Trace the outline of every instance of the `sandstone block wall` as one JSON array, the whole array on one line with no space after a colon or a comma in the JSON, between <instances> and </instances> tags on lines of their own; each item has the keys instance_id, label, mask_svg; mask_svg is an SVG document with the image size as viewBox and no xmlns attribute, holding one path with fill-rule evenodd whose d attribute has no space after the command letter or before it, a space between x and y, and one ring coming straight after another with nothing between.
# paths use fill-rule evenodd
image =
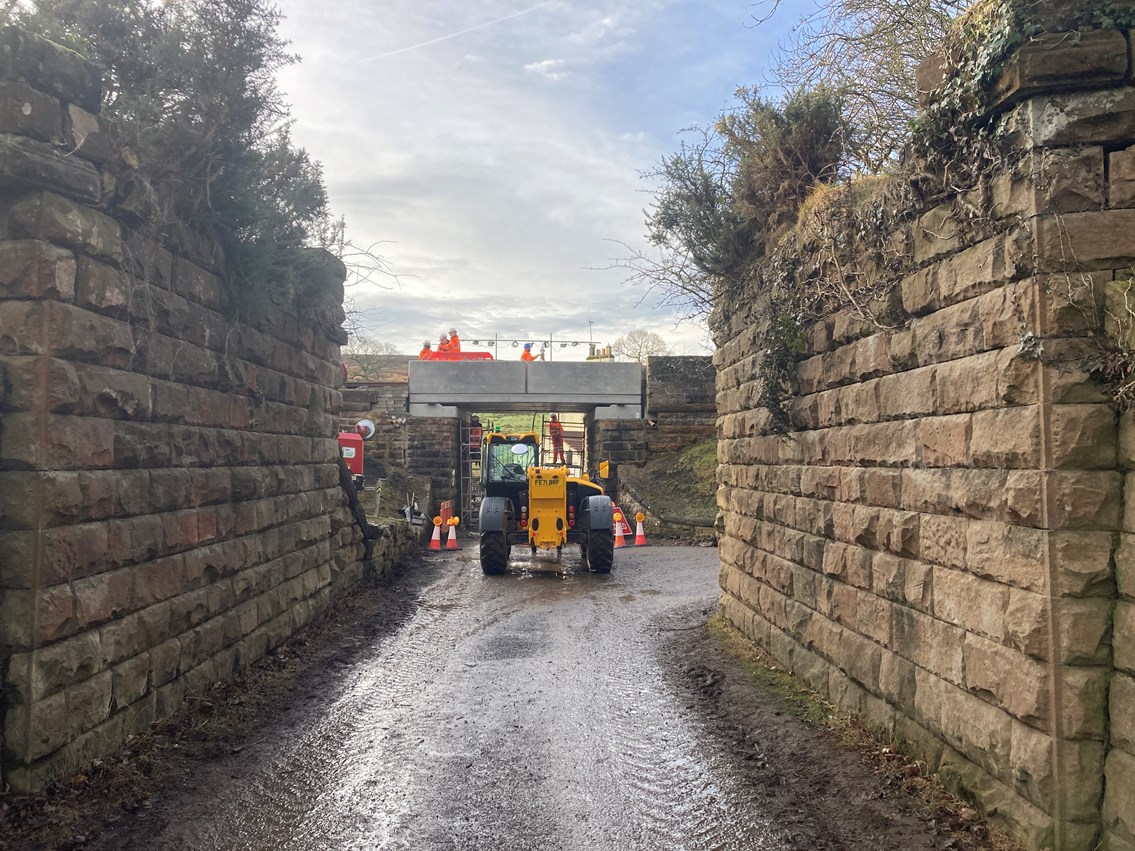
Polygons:
<instances>
[{"instance_id":1,"label":"sandstone block wall","mask_svg":"<svg viewBox=\"0 0 1135 851\"><path fill-rule=\"evenodd\" d=\"M935 202L892 235L908 265L884 308L895 321L875 323L844 311L804 328L808 352L797 368L798 394L791 404L795 433L770 435L768 413L755 405L767 319L760 293L738 300L716 316L719 430L722 612L740 629L834 702L866 720L882 736L893 737L1035 848L1135 849L1135 546L1135 516L1123 494L1135 468L1135 430L1127 413L1119 430L1108 392L1088 375L1103 328L1101 304L1130 278L1135 260L1135 195L1128 188L1135 140L1135 97L1125 33L1112 31L1086 38L1071 34L1025 47L1003 81L1008 129L1021 157L990 180L987 192ZM813 280L835 273L818 261L801 272ZM961 218L966 203L981 208L979 225ZM842 268L877 273L848 256Z\"/></svg>"},{"instance_id":2,"label":"sandstone block wall","mask_svg":"<svg viewBox=\"0 0 1135 851\"><path fill-rule=\"evenodd\" d=\"M129 176L98 116L99 74L76 57L10 29L0 33L0 508L0 784L27 791L114 749L119 742L177 708L186 694L237 674L310 620L362 573L363 541L340 485L336 439L340 328L277 309L263 312L255 326L234 321L211 240L187 231L166 245L150 241L109 214L108 197L121 198ZM393 528L371 546L380 562L398 558L415 544L411 533Z\"/></svg>"}]
</instances>

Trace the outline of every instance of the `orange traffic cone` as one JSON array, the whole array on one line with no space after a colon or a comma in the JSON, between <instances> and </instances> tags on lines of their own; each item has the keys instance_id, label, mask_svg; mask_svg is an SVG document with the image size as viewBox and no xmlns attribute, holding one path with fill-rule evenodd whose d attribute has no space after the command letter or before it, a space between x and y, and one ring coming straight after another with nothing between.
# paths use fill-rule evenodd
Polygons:
<instances>
[{"instance_id":1,"label":"orange traffic cone","mask_svg":"<svg viewBox=\"0 0 1135 851\"><path fill-rule=\"evenodd\" d=\"M635 546L644 546L648 545L645 536L643 523L645 516L641 511L636 514L637 527L636 525L636 533L634 543Z\"/></svg>"},{"instance_id":2,"label":"orange traffic cone","mask_svg":"<svg viewBox=\"0 0 1135 851\"><path fill-rule=\"evenodd\" d=\"M434 530L428 546L428 550L435 551L439 551L441 548L440 532L441 520L440 516L434 517Z\"/></svg>"},{"instance_id":3,"label":"orange traffic cone","mask_svg":"<svg viewBox=\"0 0 1135 851\"><path fill-rule=\"evenodd\" d=\"M624 532L624 528L625 520L620 510L616 509L613 514L614 530L615 534L614 543L615 548L626 547L626 542Z\"/></svg>"},{"instance_id":4,"label":"orange traffic cone","mask_svg":"<svg viewBox=\"0 0 1135 851\"><path fill-rule=\"evenodd\" d=\"M457 532L458 518L455 517L450 519L446 545L446 550L454 550L459 549L457 542Z\"/></svg>"}]
</instances>

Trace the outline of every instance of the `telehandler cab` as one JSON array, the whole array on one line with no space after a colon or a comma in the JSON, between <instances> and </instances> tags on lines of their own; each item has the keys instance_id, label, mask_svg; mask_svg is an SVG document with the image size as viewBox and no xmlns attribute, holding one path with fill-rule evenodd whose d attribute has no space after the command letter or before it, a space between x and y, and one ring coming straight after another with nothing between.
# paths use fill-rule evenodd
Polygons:
<instances>
[{"instance_id":1,"label":"telehandler cab","mask_svg":"<svg viewBox=\"0 0 1135 851\"><path fill-rule=\"evenodd\" d=\"M483 453L482 472L485 495L480 508L480 563L485 574L502 575L507 569L512 544L527 544L532 552L555 549L559 556L566 542L579 544L584 562L592 572L609 573L613 564L614 547L612 502L600 486L585 476L572 476L567 466L538 466L539 437L536 433L516 434L491 433L487 436Z\"/></svg>"}]
</instances>

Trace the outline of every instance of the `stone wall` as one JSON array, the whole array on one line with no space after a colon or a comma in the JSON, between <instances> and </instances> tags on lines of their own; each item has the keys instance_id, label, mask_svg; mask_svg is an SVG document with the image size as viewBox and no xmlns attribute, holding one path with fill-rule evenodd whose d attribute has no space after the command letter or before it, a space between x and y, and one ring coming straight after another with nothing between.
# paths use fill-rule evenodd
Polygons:
<instances>
[{"instance_id":1,"label":"stone wall","mask_svg":"<svg viewBox=\"0 0 1135 851\"><path fill-rule=\"evenodd\" d=\"M974 191L925 204L891 235L904 266L872 312L884 322L846 310L805 327L806 352L797 370L791 434L770 433L769 413L755 406L768 324L767 294L746 292L715 315L720 472L722 613L741 630L823 694L908 750L1034 848L1135 849L1135 560L1131 559L1135 512L1122 498L1135 466L1135 427L1126 413L1118 429L1109 393L1086 373L1101 353L1100 303L1135 266L1135 98L1125 32L1040 37L1020 51L1000 85L1007 130L1020 158ZM879 269L847 256L838 264L804 263L797 284L809 286L841 274L879 277Z\"/></svg>"},{"instance_id":2,"label":"stone wall","mask_svg":"<svg viewBox=\"0 0 1135 851\"><path fill-rule=\"evenodd\" d=\"M597 420L592 416L586 420L589 458L634 466L640 466L658 457L675 452L715 433L716 416L715 387L716 375L712 357L707 356L651 356L644 367L644 393L646 417L641 420Z\"/></svg>"},{"instance_id":3,"label":"stone wall","mask_svg":"<svg viewBox=\"0 0 1135 851\"><path fill-rule=\"evenodd\" d=\"M405 554L416 540L411 532L394 526L365 544L340 483L336 438L342 279L326 282L320 319L276 309L262 311L255 326L234 321L213 240L185 229L162 245L123 225L132 174L98 116L99 74L74 55L10 29L0 32L0 672L0 764L3 786L25 791L103 755L178 707L185 695L238 674L322 611L335 594L360 579L368 549L378 569Z\"/></svg>"},{"instance_id":4,"label":"stone wall","mask_svg":"<svg viewBox=\"0 0 1135 851\"><path fill-rule=\"evenodd\" d=\"M364 444L364 456L368 481L374 479L371 470L372 462L387 465L406 466L408 462L409 444L408 433L416 427L415 419L407 417L406 404L408 383L402 382L375 382L343 389L339 421L340 430L351 430L360 419L369 418L375 423L377 433Z\"/></svg>"}]
</instances>

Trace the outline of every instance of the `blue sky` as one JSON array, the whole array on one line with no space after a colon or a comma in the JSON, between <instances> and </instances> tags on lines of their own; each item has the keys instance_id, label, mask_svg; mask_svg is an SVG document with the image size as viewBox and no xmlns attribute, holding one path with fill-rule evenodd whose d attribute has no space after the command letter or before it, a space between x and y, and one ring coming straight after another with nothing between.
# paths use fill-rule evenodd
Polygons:
<instances>
[{"instance_id":1,"label":"blue sky","mask_svg":"<svg viewBox=\"0 0 1135 851\"><path fill-rule=\"evenodd\" d=\"M635 327L662 333L678 354L708 352L705 330L655 307L649 295L622 283L621 271L596 271L624 252L611 239L641 245L648 184L638 175L677 147L681 128L710 121L730 103L736 86L760 81L776 46L800 12L782 10L772 22L753 28L754 6L744 2L668 0L398 0L313 3L309 0L276 0L285 17L281 30L303 62L282 72L280 82L294 108L293 138L323 164L334 212L347 220L349 238L358 245L375 244L399 280L353 287L350 293L363 333L412 353L453 324L467 340L492 336L610 341Z\"/></svg>"}]
</instances>

